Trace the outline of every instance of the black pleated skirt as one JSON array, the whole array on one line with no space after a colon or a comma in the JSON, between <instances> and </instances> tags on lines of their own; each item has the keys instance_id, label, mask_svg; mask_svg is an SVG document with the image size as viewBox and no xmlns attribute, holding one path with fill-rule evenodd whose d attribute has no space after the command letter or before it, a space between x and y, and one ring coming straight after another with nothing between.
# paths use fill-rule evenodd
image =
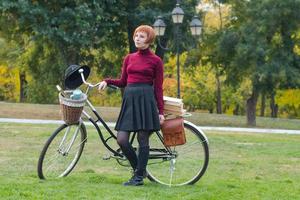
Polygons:
<instances>
[{"instance_id":1,"label":"black pleated skirt","mask_svg":"<svg viewBox=\"0 0 300 200\"><path fill-rule=\"evenodd\" d=\"M152 85L147 84L143 83L136 83L134 84L128 84L125 88L120 113L116 125L115 130L130 131L128 132L143 130L152 132L160 130L159 115Z\"/></svg>"}]
</instances>

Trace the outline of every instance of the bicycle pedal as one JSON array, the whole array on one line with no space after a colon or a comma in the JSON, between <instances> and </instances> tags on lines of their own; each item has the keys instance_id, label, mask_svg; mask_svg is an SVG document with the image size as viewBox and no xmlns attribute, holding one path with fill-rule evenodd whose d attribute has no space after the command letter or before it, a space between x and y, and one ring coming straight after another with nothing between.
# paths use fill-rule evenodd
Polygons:
<instances>
[{"instance_id":1,"label":"bicycle pedal","mask_svg":"<svg viewBox=\"0 0 300 200\"><path fill-rule=\"evenodd\" d=\"M104 160L108 160L112 157L109 155L104 155L102 159Z\"/></svg>"}]
</instances>

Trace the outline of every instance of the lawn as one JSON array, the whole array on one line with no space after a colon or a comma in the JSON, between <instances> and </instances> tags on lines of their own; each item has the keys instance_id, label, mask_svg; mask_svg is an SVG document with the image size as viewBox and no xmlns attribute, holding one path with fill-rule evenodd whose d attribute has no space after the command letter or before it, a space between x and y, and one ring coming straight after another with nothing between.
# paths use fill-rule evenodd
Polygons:
<instances>
[{"instance_id":1,"label":"lawn","mask_svg":"<svg viewBox=\"0 0 300 200\"><path fill-rule=\"evenodd\" d=\"M35 119L60 119L59 110L59 105L36 104L20 103L14 103L0 102L0 118L12 118ZM198 125L205 126L220 126L243 127L247 127L246 120L246 116L237 116L221 114L213 114L197 112L192 112L192 116L186 119ZM296 129L300 130L300 119L269 118L271 117L257 117L257 127L262 128L289 129ZM120 107L96 107L96 109L100 114L104 120L114 122L116 121L119 113Z\"/></svg>"},{"instance_id":2,"label":"lawn","mask_svg":"<svg viewBox=\"0 0 300 200\"><path fill-rule=\"evenodd\" d=\"M126 181L130 175L129 169L121 166L114 160L103 161L102 157L107 153L92 128L88 127L89 138L81 159L75 169L68 177L59 179L42 181L37 178L36 167L39 153L45 141L57 125L36 125L0 123L0 195L1 199L124 199L199 199L203 200L222 199L249 199L253 200L270 199L284 199L288 200L295 199L300 199L300 135L239 133L206 132L210 142L210 162L206 174L194 186L170 187L155 184L146 179L144 187L122 187L122 182Z\"/></svg>"}]
</instances>

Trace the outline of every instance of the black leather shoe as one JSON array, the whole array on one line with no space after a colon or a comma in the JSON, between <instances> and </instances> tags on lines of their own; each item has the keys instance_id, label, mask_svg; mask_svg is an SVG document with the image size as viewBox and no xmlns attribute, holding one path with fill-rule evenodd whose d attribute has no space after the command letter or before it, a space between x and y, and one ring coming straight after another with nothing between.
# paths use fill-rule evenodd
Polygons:
<instances>
[{"instance_id":1,"label":"black leather shoe","mask_svg":"<svg viewBox=\"0 0 300 200\"><path fill-rule=\"evenodd\" d=\"M125 186L139 186L144 184L143 180L143 176L134 175L130 180L122 184Z\"/></svg>"}]
</instances>

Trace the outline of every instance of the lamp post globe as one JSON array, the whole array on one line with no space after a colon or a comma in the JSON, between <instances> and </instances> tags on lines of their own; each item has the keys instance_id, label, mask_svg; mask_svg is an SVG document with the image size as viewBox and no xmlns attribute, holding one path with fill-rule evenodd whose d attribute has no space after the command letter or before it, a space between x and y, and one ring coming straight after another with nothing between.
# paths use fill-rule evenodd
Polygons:
<instances>
[{"instance_id":1,"label":"lamp post globe","mask_svg":"<svg viewBox=\"0 0 300 200\"><path fill-rule=\"evenodd\" d=\"M179 3L177 3L175 8L173 9L172 14L173 23L177 24L181 24L183 22L184 12L181 8L180 6L179 8Z\"/></svg>"},{"instance_id":2,"label":"lamp post globe","mask_svg":"<svg viewBox=\"0 0 300 200\"><path fill-rule=\"evenodd\" d=\"M190 24L190 27L191 33L193 36L197 36L201 35L202 29L202 23L197 16L194 16Z\"/></svg>"},{"instance_id":3,"label":"lamp post globe","mask_svg":"<svg viewBox=\"0 0 300 200\"><path fill-rule=\"evenodd\" d=\"M165 32L166 26L166 25L162 19L161 15L160 17L159 15L153 25L155 33L157 36L163 36Z\"/></svg>"}]
</instances>

